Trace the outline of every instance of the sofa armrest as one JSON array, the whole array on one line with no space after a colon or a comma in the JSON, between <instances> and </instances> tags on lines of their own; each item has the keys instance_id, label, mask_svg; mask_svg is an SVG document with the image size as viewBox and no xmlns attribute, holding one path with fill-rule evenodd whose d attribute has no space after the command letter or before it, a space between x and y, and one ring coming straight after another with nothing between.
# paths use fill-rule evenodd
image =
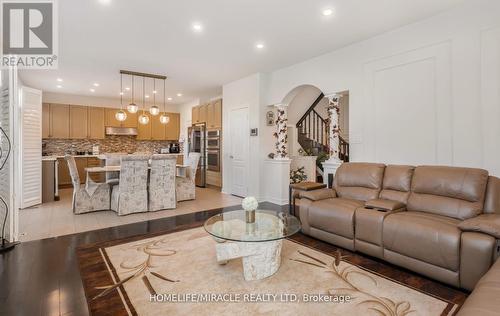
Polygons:
<instances>
[{"instance_id":1,"label":"sofa armrest","mask_svg":"<svg viewBox=\"0 0 500 316\"><path fill-rule=\"evenodd\" d=\"M298 193L298 197L308 199L312 201L317 201L337 197L336 191L334 189L324 188L322 189L315 190L309 191L299 191Z\"/></svg>"},{"instance_id":2,"label":"sofa armrest","mask_svg":"<svg viewBox=\"0 0 500 316\"><path fill-rule=\"evenodd\" d=\"M383 199L373 199L366 202L365 203L365 207L371 209L376 209L384 211L392 211L400 209L405 208L405 204L400 202L391 200Z\"/></svg>"},{"instance_id":3,"label":"sofa armrest","mask_svg":"<svg viewBox=\"0 0 500 316\"><path fill-rule=\"evenodd\" d=\"M458 226L462 231L468 231L479 232L490 235L496 238L496 239L500 239L500 214L485 214L462 221Z\"/></svg>"}]
</instances>

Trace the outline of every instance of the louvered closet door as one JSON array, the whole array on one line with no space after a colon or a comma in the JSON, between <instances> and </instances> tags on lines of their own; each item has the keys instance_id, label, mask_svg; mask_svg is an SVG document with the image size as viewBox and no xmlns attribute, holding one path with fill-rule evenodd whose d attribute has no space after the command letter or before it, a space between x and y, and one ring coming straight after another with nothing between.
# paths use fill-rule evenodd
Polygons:
<instances>
[{"instance_id":1,"label":"louvered closet door","mask_svg":"<svg viewBox=\"0 0 500 316\"><path fill-rule=\"evenodd\" d=\"M41 163L42 151L41 143L42 135L42 96L41 91L25 87L21 88L21 115L22 119L21 138L21 149L22 161L21 170L22 177L21 182L21 208L29 207L41 203L42 191L42 161Z\"/></svg>"}]
</instances>

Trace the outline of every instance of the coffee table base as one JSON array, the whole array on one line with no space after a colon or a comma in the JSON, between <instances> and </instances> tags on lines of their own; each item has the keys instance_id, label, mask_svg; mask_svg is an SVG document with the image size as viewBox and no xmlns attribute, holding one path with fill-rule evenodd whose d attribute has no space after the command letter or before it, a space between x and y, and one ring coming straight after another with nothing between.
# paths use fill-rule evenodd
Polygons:
<instances>
[{"instance_id":1,"label":"coffee table base","mask_svg":"<svg viewBox=\"0 0 500 316\"><path fill-rule=\"evenodd\" d=\"M228 242L216 244L216 250L217 262L220 264L225 264L229 260L238 258L242 258L244 277L246 281L257 280L263 279L276 273L280 266L281 262L281 256L282 240L275 240L277 241L261 242Z\"/></svg>"}]
</instances>

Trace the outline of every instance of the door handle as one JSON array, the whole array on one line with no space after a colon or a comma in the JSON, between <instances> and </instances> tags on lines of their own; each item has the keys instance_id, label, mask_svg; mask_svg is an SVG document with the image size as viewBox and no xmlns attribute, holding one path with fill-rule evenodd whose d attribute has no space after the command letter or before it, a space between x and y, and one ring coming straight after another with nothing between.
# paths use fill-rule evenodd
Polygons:
<instances>
[{"instance_id":1,"label":"door handle","mask_svg":"<svg viewBox=\"0 0 500 316\"><path fill-rule=\"evenodd\" d=\"M230 155L229 158L232 159L235 157L232 155Z\"/></svg>"}]
</instances>

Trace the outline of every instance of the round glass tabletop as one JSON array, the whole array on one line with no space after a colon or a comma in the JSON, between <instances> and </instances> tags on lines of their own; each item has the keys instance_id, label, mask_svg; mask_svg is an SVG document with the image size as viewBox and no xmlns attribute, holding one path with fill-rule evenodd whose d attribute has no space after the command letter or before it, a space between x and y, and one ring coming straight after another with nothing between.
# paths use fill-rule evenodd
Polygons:
<instances>
[{"instance_id":1,"label":"round glass tabletop","mask_svg":"<svg viewBox=\"0 0 500 316\"><path fill-rule=\"evenodd\" d=\"M205 222L204 227L207 232L216 238L233 241L244 242L260 242L271 241L285 238L298 232L301 227L300 221L295 217L286 213L267 210L255 210L255 221L252 223L247 223L246 218L246 211L242 210L238 210L221 213L210 218Z\"/></svg>"}]
</instances>

